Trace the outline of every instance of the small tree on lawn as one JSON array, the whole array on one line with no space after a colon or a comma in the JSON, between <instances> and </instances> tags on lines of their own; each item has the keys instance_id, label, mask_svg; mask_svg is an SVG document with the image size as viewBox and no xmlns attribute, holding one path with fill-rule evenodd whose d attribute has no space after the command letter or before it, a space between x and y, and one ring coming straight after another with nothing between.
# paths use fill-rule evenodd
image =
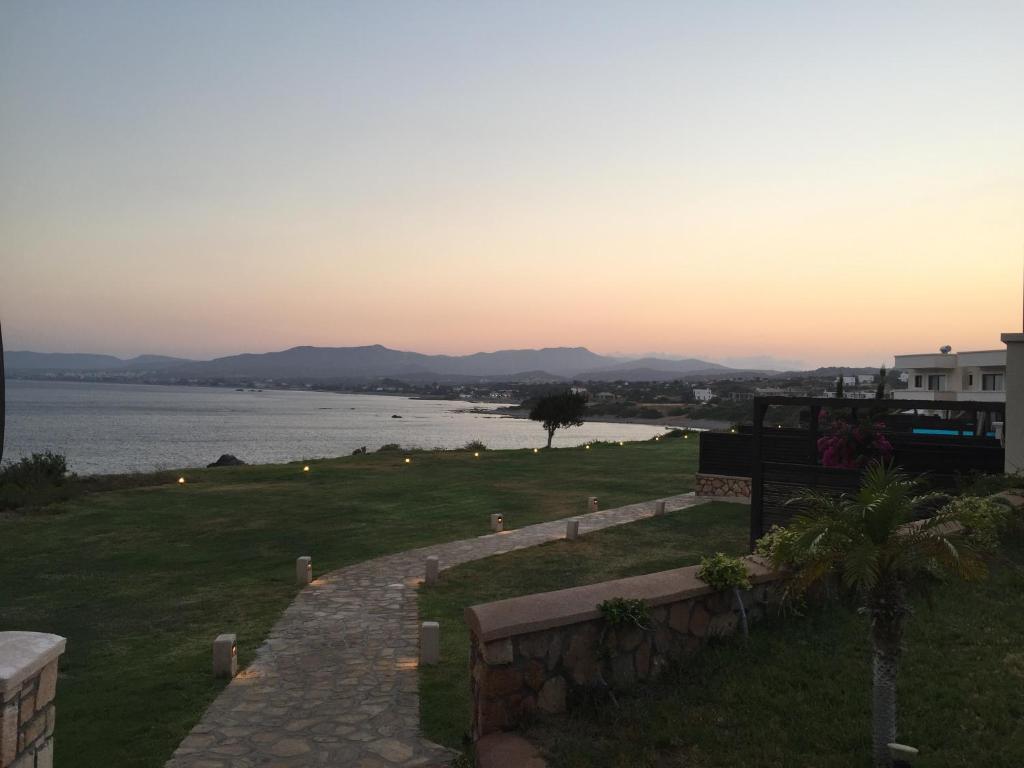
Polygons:
<instances>
[{"instance_id":1,"label":"small tree on lawn","mask_svg":"<svg viewBox=\"0 0 1024 768\"><path fill-rule=\"evenodd\" d=\"M831 496L807 490L792 501L802 507L782 536L776 535L777 546L771 554L777 565L791 568L794 574L791 589L797 593L833 574L862 601L862 611L869 616L873 658L872 726L874 766L887 767L892 765L887 745L896 740L896 679L901 656L904 625L911 610L907 593L925 590L945 574L965 579L981 578L986 572L984 553L997 545L996 531L1007 517L1003 507L989 500L965 497L955 500L922 520L938 497L920 494L918 484L897 468L876 461L866 469L859 492L854 495Z\"/></svg>"},{"instance_id":2,"label":"small tree on lawn","mask_svg":"<svg viewBox=\"0 0 1024 768\"><path fill-rule=\"evenodd\" d=\"M582 425L586 410L587 396L583 393L567 390L540 398L531 410L530 419L541 422L548 433L547 448L551 447L553 435L558 428Z\"/></svg>"}]
</instances>

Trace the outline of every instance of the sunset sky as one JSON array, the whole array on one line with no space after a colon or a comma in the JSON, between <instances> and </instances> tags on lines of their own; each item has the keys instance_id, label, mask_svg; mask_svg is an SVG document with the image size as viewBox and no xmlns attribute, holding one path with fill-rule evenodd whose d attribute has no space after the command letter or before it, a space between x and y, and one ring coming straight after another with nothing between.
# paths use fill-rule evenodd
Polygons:
<instances>
[{"instance_id":1,"label":"sunset sky","mask_svg":"<svg viewBox=\"0 0 1024 768\"><path fill-rule=\"evenodd\" d=\"M999 348L999 332L1021 330L1024 246L1024 2L958 2L465 2L197 2L7 0L0 5L0 314L7 349L207 356L308 345L378 344L431 353L568 345L609 353L670 353L736 363L879 364L905 352Z\"/></svg>"}]
</instances>

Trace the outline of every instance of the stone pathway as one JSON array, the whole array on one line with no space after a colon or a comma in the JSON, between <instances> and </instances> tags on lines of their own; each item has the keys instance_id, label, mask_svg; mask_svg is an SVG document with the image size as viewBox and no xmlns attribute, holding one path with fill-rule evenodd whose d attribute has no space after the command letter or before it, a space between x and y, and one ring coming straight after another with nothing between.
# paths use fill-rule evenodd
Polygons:
<instances>
[{"instance_id":1,"label":"stone pathway","mask_svg":"<svg viewBox=\"0 0 1024 768\"><path fill-rule=\"evenodd\" d=\"M300 593L273 628L267 641L258 648L255 661L224 689L176 751L166 768L287 768L321 766L340 768L390 768L394 766L438 766L446 764L455 754L419 736L417 588L422 578L426 556L437 555L443 568L564 538L566 519L490 535L407 551L350 566L324 575ZM653 516L655 500L578 516L581 534ZM689 494L664 499L670 512L706 501Z\"/></svg>"}]
</instances>

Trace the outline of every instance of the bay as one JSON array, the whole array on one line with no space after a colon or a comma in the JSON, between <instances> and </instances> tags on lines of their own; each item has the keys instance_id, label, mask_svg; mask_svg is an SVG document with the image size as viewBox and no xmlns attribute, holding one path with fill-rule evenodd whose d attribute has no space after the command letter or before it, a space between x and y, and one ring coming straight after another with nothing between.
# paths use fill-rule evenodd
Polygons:
<instances>
[{"instance_id":1,"label":"bay","mask_svg":"<svg viewBox=\"0 0 1024 768\"><path fill-rule=\"evenodd\" d=\"M456 448L478 439L491 449L537 448L545 445L545 430L535 422L487 413L473 413L470 409L495 411L500 405L412 399L404 397L279 390L239 391L227 388L7 380L6 461L49 449L67 455L72 471L83 474L132 472L203 466L228 452L249 463L272 463L346 455L365 445L371 452L390 442L410 448ZM660 426L590 422L555 433L554 447L567 447L600 440L645 440L664 431Z\"/></svg>"}]
</instances>

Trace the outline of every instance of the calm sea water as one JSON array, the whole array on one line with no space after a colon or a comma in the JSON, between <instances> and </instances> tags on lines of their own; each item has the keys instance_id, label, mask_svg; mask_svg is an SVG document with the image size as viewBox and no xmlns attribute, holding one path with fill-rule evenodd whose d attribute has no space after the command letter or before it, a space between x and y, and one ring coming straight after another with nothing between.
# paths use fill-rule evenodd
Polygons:
<instances>
[{"instance_id":1,"label":"calm sea water","mask_svg":"<svg viewBox=\"0 0 1024 768\"><path fill-rule=\"evenodd\" d=\"M353 449L366 445L371 451L386 443L425 448L455 448L477 439L494 449L543 446L546 436L541 426L531 421L469 412L469 407L494 409L498 406L380 396L288 391L239 392L225 388L20 381L8 380L5 461L48 449L64 453L78 474L110 473L202 466L229 452L250 463L270 463L350 454ZM645 425L589 423L556 433L555 446L573 446L590 440L646 440L664 429Z\"/></svg>"}]
</instances>

